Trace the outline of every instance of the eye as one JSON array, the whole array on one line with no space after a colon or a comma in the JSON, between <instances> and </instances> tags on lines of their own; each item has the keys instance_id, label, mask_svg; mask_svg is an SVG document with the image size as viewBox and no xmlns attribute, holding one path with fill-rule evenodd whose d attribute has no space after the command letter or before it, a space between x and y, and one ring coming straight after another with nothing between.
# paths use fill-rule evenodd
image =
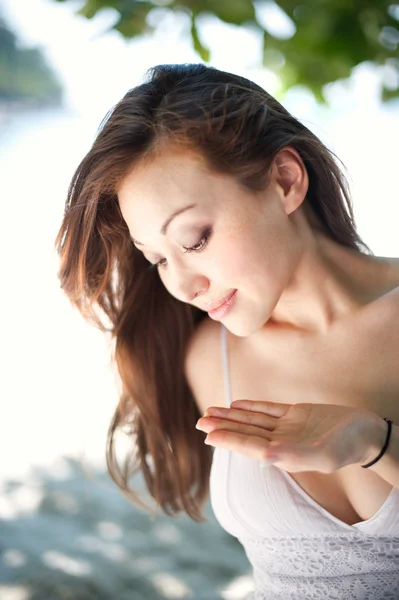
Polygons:
<instances>
[{"instance_id":1,"label":"eye","mask_svg":"<svg viewBox=\"0 0 399 600\"><path fill-rule=\"evenodd\" d=\"M211 234L211 229L209 228L203 232L202 236L198 242L198 243L191 247L184 247L184 253L195 252L199 252L203 250L206 246L210 238Z\"/></svg>"},{"instance_id":2,"label":"eye","mask_svg":"<svg viewBox=\"0 0 399 600\"><path fill-rule=\"evenodd\" d=\"M184 253L196 252L196 253L200 252L205 249L211 236L212 232L211 227L204 230L200 239L194 246L188 247L184 247ZM150 269L159 267L166 268L166 259L162 259L154 264L150 264Z\"/></svg>"},{"instance_id":3,"label":"eye","mask_svg":"<svg viewBox=\"0 0 399 600\"><path fill-rule=\"evenodd\" d=\"M156 263L152 264L147 268L152 269L154 269L160 267L166 267L166 263L165 265L166 259L162 259Z\"/></svg>"}]
</instances>

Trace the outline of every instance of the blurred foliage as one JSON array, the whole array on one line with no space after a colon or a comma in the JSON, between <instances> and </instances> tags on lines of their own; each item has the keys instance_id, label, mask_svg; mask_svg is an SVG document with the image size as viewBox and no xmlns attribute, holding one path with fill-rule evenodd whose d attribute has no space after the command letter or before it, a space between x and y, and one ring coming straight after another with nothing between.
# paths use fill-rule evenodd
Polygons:
<instances>
[{"instance_id":1,"label":"blurred foliage","mask_svg":"<svg viewBox=\"0 0 399 600\"><path fill-rule=\"evenodd\" d=\"M46 62L40 48L24 48L19 45L16 35L9 28L0 16L0 101L35 101L57 103L61 100L62 88L55 75Z\"/></svg>"},{"instance_id":2,"label":"blurred foliage","mask_svg":"<svg viewBox=\"0 0 399 600\"><path fill-rule=\"evenodd\" d=\"M263 49L262 64L278 74L283 94L290 87L300 84L308 87L319 101L324 102L323 87L327 83L349 77L353 68L366 60L376 65L384 65L384 74L381 85L381 96L383 100L399 96L399 5L387 0L280 0L276 2L267 0L168 0L85 0L78 13L90 19L102 10L111 8L115 10L117 18L113 28L127 38L153 32L157 27L150 16L153 11L158 11L157 20L167 17L169 13L186 15L194 48L205 63L210 60L210 51L201 40L200 16L211 16L231 25L256 28L263 37ZM273 23L276 11L282 13L291 32L277 35ZM72 0L55 0L59 2L68 2ZM274 17L269 9L273 9Z\"/></svg>"}]
</instances>

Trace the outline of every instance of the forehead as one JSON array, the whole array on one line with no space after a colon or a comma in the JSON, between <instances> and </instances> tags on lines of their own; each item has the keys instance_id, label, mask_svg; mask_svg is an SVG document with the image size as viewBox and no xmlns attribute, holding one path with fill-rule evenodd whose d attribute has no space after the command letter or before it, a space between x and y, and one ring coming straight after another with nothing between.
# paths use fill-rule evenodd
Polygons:
<instances>
[{"instance_id":1,"label":"forehead","mask_svg":"<svg viewBox=\"0 0 399 600\"><path fill-rule=\"evenodd\" d=\"M212 175L201 157L191 152L176 151L158 155L134 165L119 185L117 193L121 210L125 217L139 217L142 212L156 210L160 218L169 215L170 211L184 205L189 200L194 202L206 199L205 188L209 191L212 184Z\"/></svg>"}]
</instances>

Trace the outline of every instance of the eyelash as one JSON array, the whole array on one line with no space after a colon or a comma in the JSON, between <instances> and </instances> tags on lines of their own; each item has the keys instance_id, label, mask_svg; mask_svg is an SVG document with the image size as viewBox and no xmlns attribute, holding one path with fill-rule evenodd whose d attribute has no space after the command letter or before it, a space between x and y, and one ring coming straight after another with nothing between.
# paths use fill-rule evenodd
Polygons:
<instances>
[{"instance_id":1,"label":"eyelash","mask_svg":"<svg viewBox=\"0 0 399 600\"><path fill-rule=\"evenodd\" d=\"M212 233L212 230L208 227L203 233L199 241L194 246L190 247L184 247L184 253L189 253L194 252L198 253L204 250L208 243ZM161 268L166 268L166 265L161 262L166 259L162 259L156 263L149 266L149 269L153 269L163 267Z\"/></svg>"}]
</instances>

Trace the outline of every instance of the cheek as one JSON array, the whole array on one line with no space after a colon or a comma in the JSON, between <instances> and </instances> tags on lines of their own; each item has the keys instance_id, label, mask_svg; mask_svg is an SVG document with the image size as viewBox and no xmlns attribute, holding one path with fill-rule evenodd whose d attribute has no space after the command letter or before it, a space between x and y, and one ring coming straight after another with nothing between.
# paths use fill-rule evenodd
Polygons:
<instances>
[{"instance_id":1,"label":"cheek","mask_svg":"<svg viewBox=\"0 0 399 600\"><path fill-rule=\"evenodd\" d=\"M231 280L232 284L236 283L238 288L241 285L249 290L253 289L257 296L258 293L274 296L278 288L285 285L286 280L289 269L289 262L284 244L278 240L272 240L270 236L266 242L266 235L262 238L257 240L251 240L244 244L233 246L226 262L226 272Z\"/></svg>"},{"instance_id":2,"label":"cheek","mask_svg":"<svg viewBox=\"0 0 399 600\"><path fill-rule=\"evenodd\" d=\"M226 270L233 280L252 282L259 282L270 278L273 272L273 257L271 253L262 241L258 244L251 240L238 244L232 244L231 249L226 258Z\"/></svg>"},{"instance_id":3,"label":"cheek","mask_svg":"<svg viewBox=\"0 0 399 600\"><path fill-rule=\"evenodd\" d=\"M225 281L227 286L231 281L232 285L236 279L240 276L241 268L242 268L240 263L241 257L236 248L234 248L229 252L223 251L209 263L207 271L209 279L217 283L221 284Z\"/></svg>"}]
</instances>

